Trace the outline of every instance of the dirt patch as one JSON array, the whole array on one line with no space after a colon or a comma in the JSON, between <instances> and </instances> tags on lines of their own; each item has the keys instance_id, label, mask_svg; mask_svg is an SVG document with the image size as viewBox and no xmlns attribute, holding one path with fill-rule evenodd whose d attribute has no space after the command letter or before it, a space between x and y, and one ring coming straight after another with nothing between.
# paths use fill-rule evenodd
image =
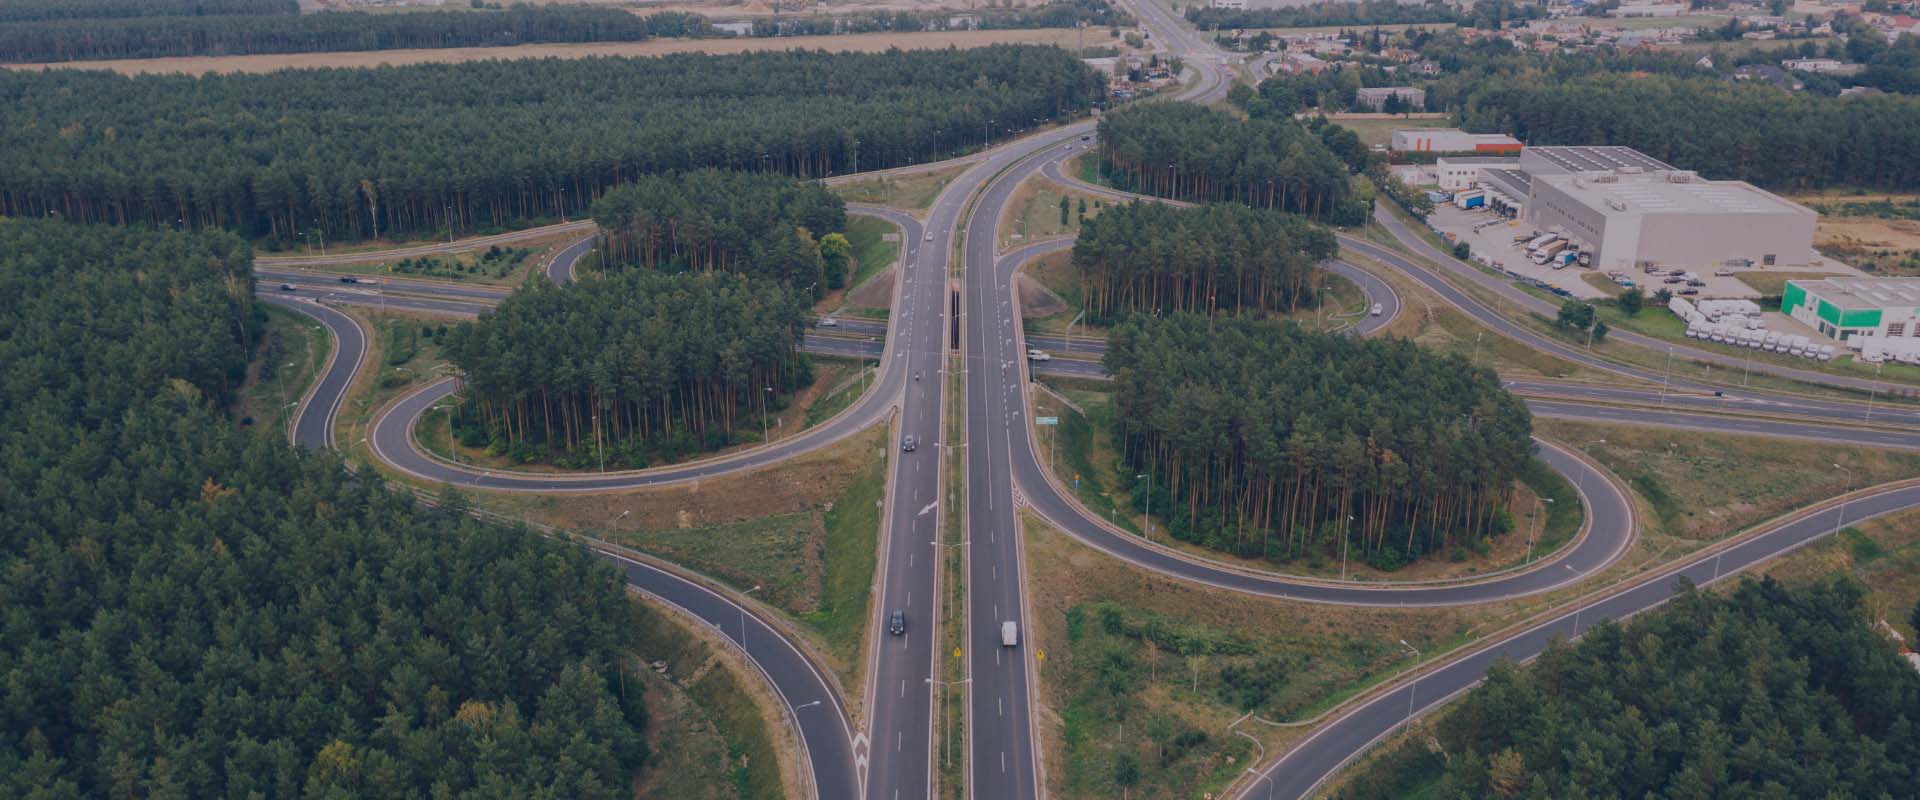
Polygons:
<instances>
[{"instance_id":1,"label":"dirt patch","mask_svg":"<svg viewBox=\"0 0 1920 800\"><path fill-rule=\"evenodd\" d=\"M887 267L873 277L847 293L846 300L849 305L873 308L890 308L894 296L897 271L895 267Z\"/></svg>"},{"instance_id":2,"label":"dirt patch","mask_svg":"<svg viewBox=\"0 0 1920 800\"><path fill-rule=\"evenodd\" d=\"M1023 315L1038 318L1065 312L1070 308L1066 302L1053 292L1026 274L1018 274L1015 279L1016 289Z\"/></svg>"},{"instance_id":3,"label":"dirt patch","mask_svg":"<svg viewBox=\"0 0 1920 800\"><path fill-rule=\"evenodd\" d=\"M158 74L259 73L298 68L360 68L381 66L538 58L581 58L601 56L654 56L678 53L725 54L773 50L824 50L838 52L878 52L896 48L905 50L979 47L1004 43L1074 46L1077 33L1074 29L1025 29L760 38L669 40L622 43L549 44L495 47L427 49L84 61L53 64L8 64L0 67L29 70L59 68L115 71L125 74ZM1086 34L1086 45L1107 44L1103 28L1099 35Z\"/></svg>"}]
</instances>

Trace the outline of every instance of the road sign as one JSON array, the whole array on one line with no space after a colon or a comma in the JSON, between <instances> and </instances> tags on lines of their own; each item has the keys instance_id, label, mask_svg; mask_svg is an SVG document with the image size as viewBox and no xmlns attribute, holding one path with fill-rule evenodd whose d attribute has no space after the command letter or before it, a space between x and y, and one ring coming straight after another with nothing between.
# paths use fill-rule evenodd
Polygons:
<instances>
[{"instance_id":1,"label":"road sign","mask_svg":"<svg viewBox=\"0 0 1920 800\"><path fill-rule=\"evenodd\" d=\"M1059 425L1059 418L1056 416L1041 416L1035 418L1035 423L1038 425Z\"/></svg>"},{"instance_id":2,"label":"road sign","mask_svg":"<svg viewBox=\"0 0 1920 800\"><path fill-rule=\"evenodd\" d=\"M954 658L961 658L963 654L962 650L960 648L956 648L953 652Z\"/></svg>"}]
</instances>

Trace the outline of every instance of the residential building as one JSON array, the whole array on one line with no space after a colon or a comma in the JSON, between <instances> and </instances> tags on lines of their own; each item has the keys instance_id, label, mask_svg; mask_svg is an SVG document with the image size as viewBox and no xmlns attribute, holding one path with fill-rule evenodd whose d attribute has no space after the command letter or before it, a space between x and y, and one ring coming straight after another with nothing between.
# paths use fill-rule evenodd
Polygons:
<instances>
[{"instance_id":1,"label":"residential building","mask_svg":"<svg viewBox=\"0 0 1920 800\"><path fill-rule=\"evenodd\" d=\"M1686 4L1678 3L1634 3L1621 5L1608 11L1609 16L1620 18L1666 17L1676 17L1681 15L1687 8Z\"/></svg>"},{"instance_id":2,"label":"residential building","mask_svg":"<svg viewBox=\"0 0 1920 800\"><path fill-rule=\"evenodd\" d=\"M1424 109L1425 93L1423 89L1408 87L1378 87L1376 88L1362 88L1356 91L1355 106L1377 112L1384 110L1389 98L1397 98L1403 106L1413 109Z\"/></svg>"},{"instance_id":3,"label":"residential building","mask_svg":"<svg viewBox=\"0 0 1920 800\"><path fill-rule=\"evenodd\" d=\"M1782 60L1781 65L1786 70L1812 73L1848 76L1856 74L1863 69L1864 65L1844 62L1830 58L1799 58Z\"/></svg>"}]
</instances>

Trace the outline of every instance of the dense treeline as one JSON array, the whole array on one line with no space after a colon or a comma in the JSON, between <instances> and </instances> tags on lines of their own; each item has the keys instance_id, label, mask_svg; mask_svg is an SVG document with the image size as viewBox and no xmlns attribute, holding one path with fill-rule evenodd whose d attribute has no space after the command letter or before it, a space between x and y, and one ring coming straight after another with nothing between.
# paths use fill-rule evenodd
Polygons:
<instances>
[{"instance_id":1,"label":"dense treeline","mask_svg":"<svg viewBox=\"0 0 1920 800\"><path fill-rule=\"evenodd\" d=\"M160 16L131 18L47 21L0 26L0 62L53 62L77 60L489 46L506 46L532 43L637 41L659 36L701 36L713 29L697 15L665 13L642 17L617 8L555 5L520 6L498 11L426 11L402 14L327 12L295 16Z\"/></svg>"},{"instance_id":2,"label":"dense treeline","mask_svg":"<svg viewBox=\"0 0 1920 800\"><path fill-rule=\"evenodd\" d=\"M1118 183L1137 192L1191 200L1232 201L1330 219L1337 224L1363 223L1368 209L1348 201L1350 185L1347 169L1317 136L1293 120L1243 120L1228 113L1186 103L1153 103L1128 106L1103 116L1099 124L1103 159Z\"/></svg>"},{"instance_id":3,"label":"dense treeline","mask_svg":"<svg viewBox=\"0 0 1920 800\"><path fill-rule=\"evenodd\" d=\"M346 473L334 455L291 449L282 440L235 428L218 407L257 339L246 246L228 234L183 234L14 220L0 223L0 446L8 462L0 474L0 686L0 797L59 797L528 796L630 798L632 776L646 758L639 684L622 678L635 653L633 611L614 572L580 550L468 518L455 508L434 512Z\"/></svg>"},{"instance_id":4,"label":"dense treeline","mask_svg":"<svg viewBox=\"0 0 1920 800\"><path fill-rule=\"evenodd\" d=\"M1083 23L1091 27L1129 27L1135 25L1135 19L1106 0L1055 0L1039 5L995 8L989 7L971 8L962 15L950 10L916 11L898 10L846 15L793 15L754 18L749 34L758 37L981 29L1069 28Z\"/></svg>"},{"instance_id":5,"label":"dense treeline","mask_svg":"<svg viewBox=\"0 0 1920 800\"><path fill-rule=\"evenodd\" d=\"M845 202L822 185L772 174L705 170L646 177L608 191L590 209L604 236L604 264L615 267L636 265L669 272L720 270L782 282L795 289L816 296L844 282L844 275L826 275L818 240L831 233L844 233L846 227Z\"/></svg>"},{"instance_id":6,"label":"dense treeline","mask_svg":"<svg viewBox=\"0 0 1920 800\"><path fill-rule=\"evenodd\" d=\"M609 465L644 466L652 460L730 444L751 429L757 436L765 408L812 380L811 364L797 349L810 299L786 285L721 273L663 274L635 269L560 287L537 278L473 324L451 330L445 346L450 359L464 372L469 398L461 412L464 440L527 461L547 454L563 465L588 466L604 455Z\"/></svg>"},{"instance_id":7,"label":"dense treeline","mask_svg":"<svg viewBox=\"0 0 1920 800\"><path fill-rule=\"evenodd\" d=\"M1920 795L1920 678L1873 626L1862 586L1844 579L1791 591L1769 579L1743 582L1728 596L1698 593L1689 586L1666 607L1621 626L1608 621L1593 627L1573 646L1555 643L1527 668L1498 662L1481 685L1436 723L1438 753L1422 738L1417 753L1397 753L1389 774L1363 774L1345 794L1357 798L1405 797L1438 774L1438 784L1422 786L1418 796L1438 798L1771 798L1902 798Z\"/></svg>"},{"instance_id":8,"label":"dense treeline","mask_svg":"<svg viewBox=\"0 0 1920 800\"><path fill-rule=\"evenodd\" d=\"M1575 80L1551 80L1530 76L1488 82L1466 99L1460 117L1469 129L1506 131L1534 145L1562 144L1627 145L1667 162L1716 178L1737 178L1780 189L1804 189L1836 184L1897 188L1920 182L1920 98L1898 96L1831 98L1786 93L1769 86L1665 76L1595 75Z\"/></svg>"},{"instance_id":9,"label":"dense treeline","mask_svg":"<svg viewBox=\"0 0 1920 800\"><path fill-rule=\"evenodd\" d=\"M1475 0L1471 5L1461 4L1459 8L1444 2L1400 3L1390 0L1323 0L1309 5L1250 9L1231 9L1190 6L1186 12L1187 19L1201 30L1219 30L1261 28L1403 25L1408 24L1457 24L1495 30L1509 22L1541 18L1548 15L1546 4L1520 0Z\"/></svg>"},{"instance_id":10,"label":"dense treeline","mask_svg":"<svg viewBox=\"0 0 1920 800\"><path fill-rule=\"evenodd\" d=\"M1217 8L1200 5L1190 6L1184 14L1200 30L1227 29L1392 25L1422 23L1457 23L1466 18L1452 6L1442 2L1406 3L1395 0L1324 0L1306 5L1250 9Z\"/></svg>"},{"instance_id":11,"label":"dense treeline","mask_svg":"<svg viewBox=\"0 0 1920 800\"><path fill-rule=\"evenodd\" d=\"M230 235L161 235L129 229L93 228L42 221L0 221L0 423L23 423L35 412L57 409L50 422L73 423L91 428L111 421L125 410L130 396L149 396L170 381L180 381L213 404L225 404L244 377L248 356L260 330L254 312L251 254L245 243Z\"/></svg>"},{"instance_id":12,"label":"dense treeline","mask_svg":"<svg viewBox=\"0 0 1920 800\"><path fill-rule=\"evenodd\" d=\"M769 52L719 56L521 60L238 75L124 77L99 71L0 72L0 102L11 124L0 127L0 214L164 226L225 227L280 247L321 230L330 242L381 235L487 230L581 211L606 189L644 174L701 167L756 169L806 177L929 160L1088 105L1103 95L1105 80L1065 50L1051 47L994 46L975 49L877 53Z\"/></svg>"},{"instance_id":13,"label":"dense treeline","mask_svg":"<svg viewBox=\"0 0 1920 800\"><path fill-rule=\"evenodd\" d=\"M1530 415L1490 371L1456 356L1438 356L1402 339L1376 340L1308 332L1291 323L1186 315L1157 318L1136 315L1114 328L1104 364L1115 377L1116 443L1129 470L1149 476L1147 491L1136 492L1135 507L1160 511L1174 536L1236 554L1285 560L1348 536L1356 556L1389 569L1417 556L1503 532L1512 525L1505 507L1510 487L1530 460Z\"/></svg>"},{"instance_id":14,"label":"dense treeline","mask_svg":"<svg viewBox=\"0 0 1920 800\"><path fill-rule=\"evenodd\" d=\"M67 19L94 19L171 16L246 15L298 15L299 9L298 0L8 0L0 5L0 22L10 22Z\"/></svg>"},{"instance_id":15,"label":"dense treeline","mask_svg":"<svg viewBox=\"0 0 1920 800\"><path fill-rule=\"evenodd\" d=\"M1248 314L1316 305L1326 274L1315 266L1338 251L1332 231L1279 211L1226 204L1179 208L1157 203L1138 202L1112 207L1085 222L1072 250L1072 264L1078 273L1087 311L1098 321L1131 312Z\"/></svg>"}]
</instances>

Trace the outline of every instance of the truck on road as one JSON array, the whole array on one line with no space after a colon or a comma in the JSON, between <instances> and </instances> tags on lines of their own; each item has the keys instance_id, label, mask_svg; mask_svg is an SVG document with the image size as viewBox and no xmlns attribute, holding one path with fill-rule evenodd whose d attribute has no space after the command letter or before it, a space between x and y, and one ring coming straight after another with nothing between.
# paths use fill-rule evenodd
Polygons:
<instances>
[{"instance_id":1,"label":"truck on road","mask_svg":"<svg viewBox=\"0 0 1920 800\"><path fill-rule=\"evenodd\" d=\"M1033 361L1049 361L1052 357L1043 350L1037 349L1029 349L1026 356Z\"/></svg>"}]
</instances>

